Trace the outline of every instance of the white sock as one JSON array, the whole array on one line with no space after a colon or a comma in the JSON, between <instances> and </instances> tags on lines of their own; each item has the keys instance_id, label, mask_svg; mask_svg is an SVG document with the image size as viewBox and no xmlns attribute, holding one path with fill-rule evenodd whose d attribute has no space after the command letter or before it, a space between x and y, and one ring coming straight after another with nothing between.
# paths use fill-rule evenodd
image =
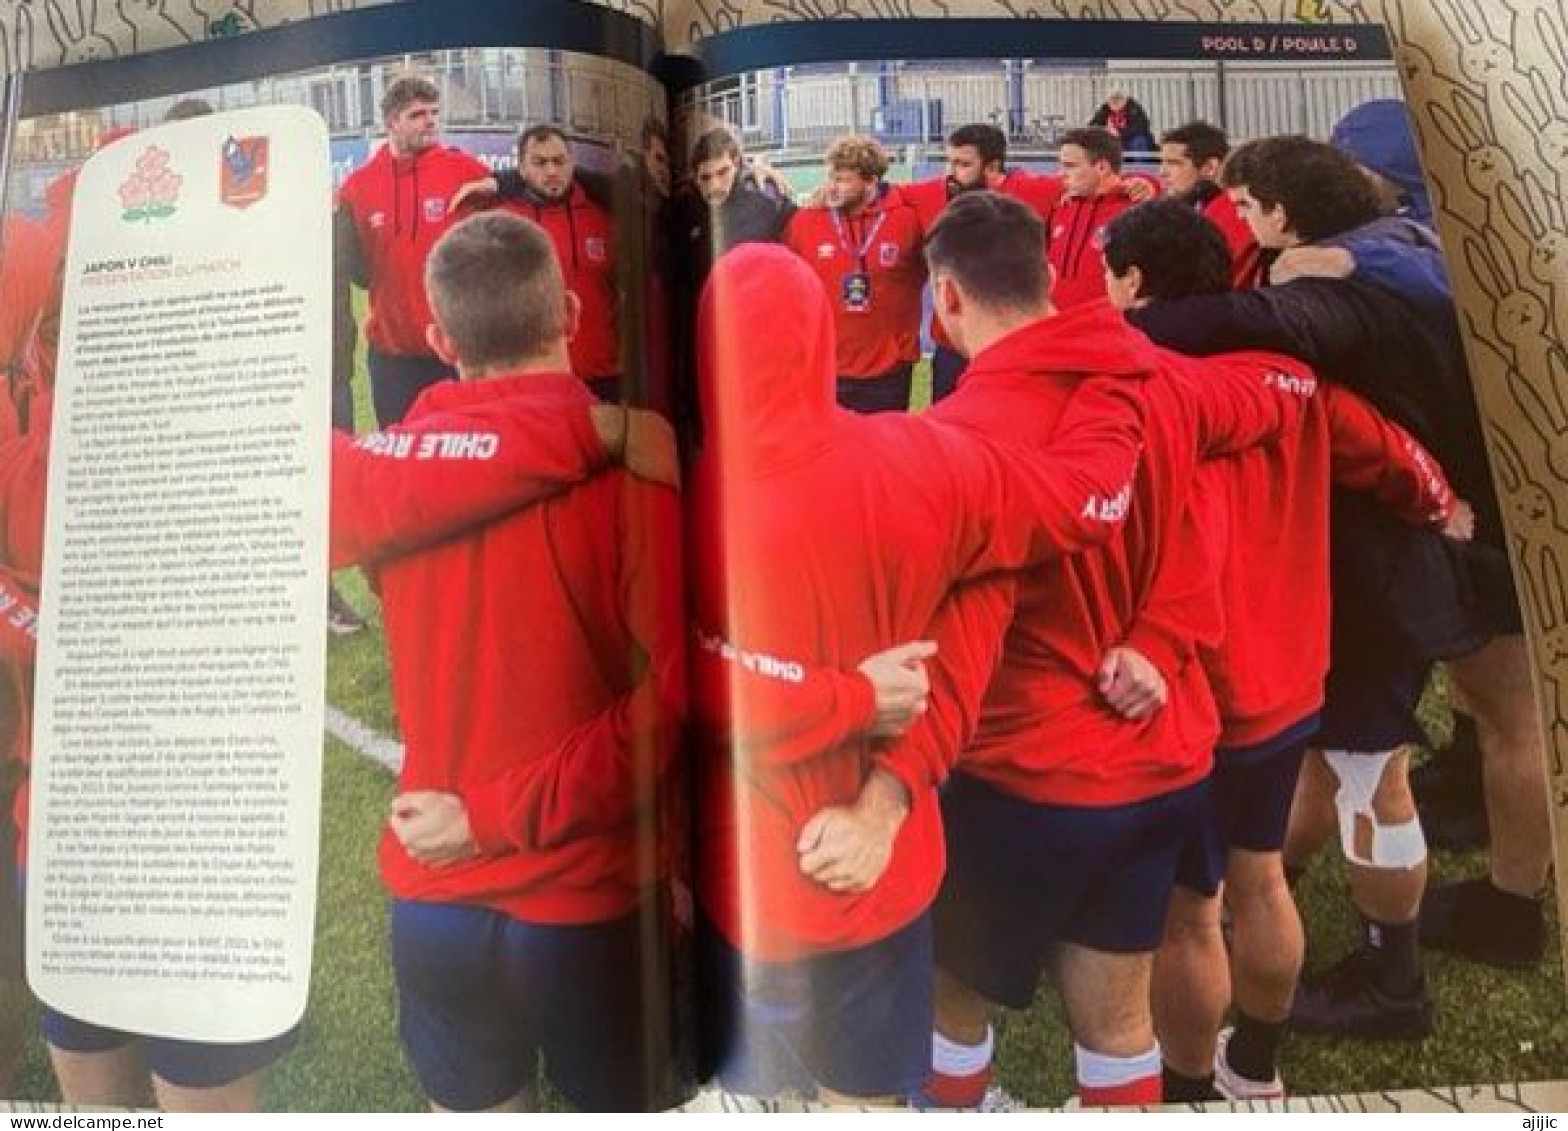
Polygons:
<instances>
[{"instance_id":1,"label":"white sock","mask_svg":"<svg viewBox=\"0 0 1568 1131\"><path fill-rule=\"evenodd\" d=\"M1163 1070L1159 1047L1157 1043L1148 1052L1129 1057L1115 1057L1097 1053L1074 1044L1077 1079L1080 1086L1092 1088L1113 1088L1152 1076L1159 1076Z\"/></svg>"},{"instance_id":2,"label":"white sock","mask_svg":"<svg viewBox=\"0 0 1568 1131\"><path fill-rule=\"evenodd\" d=\"M977 1045L966 1045L951 1040L938 1032L933 1032L933 1070L945 1076L963 1077L972 1076L988 1067L993 1057L995 1040L993 1029L988 1025L983 1041Z\"/></svg>"}]
</instances>

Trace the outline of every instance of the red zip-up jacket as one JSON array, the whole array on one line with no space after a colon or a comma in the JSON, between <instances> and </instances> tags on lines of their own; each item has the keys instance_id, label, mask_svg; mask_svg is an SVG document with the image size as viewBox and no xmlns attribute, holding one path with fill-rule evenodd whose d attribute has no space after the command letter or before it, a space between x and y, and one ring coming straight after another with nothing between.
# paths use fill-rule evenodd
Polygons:
<instances>
[{"instance_id":1,"label":"red zip-up jacket","mask_svg":"<svg viewBox=\"0 0 1568 1131\"><path fill-rule=\"evenodd\" d=\"M440 868L419 865L388 830L379 852L384 883L396 899L480 905L528 922L571 924L603 921L626 914L660 876L659 805L682 718L680 525L675 494L612 469L562 494L378 567L395 700L406 744L400 790L456 792L463 797L480 857ZM561 372L445 383L426 390L409 413L410 424L453 410L482 417L519 391L543 392L585 409L593 397L576 377Z\"/></svg>"},{"instance_id":2,"label":"red zip-up jacket","mask_svg":"<svg viewBox=\"0 0 1568 1131\"><path fill-rule=\"evenodd\" d=\"M578 295L582 308L578 332L569 344L573 372L584 381L621 374L617 314L618 309L613 220L608 210L593 200L575 178L568 192L558 201L542 202L531 195L505 198L501 206L540 225L551 238L568 288Z\"/></svg>"},{"instance_id":3,"label":"red zip-up jacket","mask_svg":"<svg viewBox=\"0 0 1568 1131\"><path fill-rule=\"evenodd\" d=\"M1092 196L1062 196L1047 220L1048 257L1053 270L1052 303L1062 310L1105 296L1103 245L1103 230L1113 219L1134 205L1123 183L1118 182L1106 191Z\"/></svg>"},{"instance_id":4,"label":"red zip-up jacket","mask_svg":"<svg viewBox=\"0 0 1568 1131\"><path fill-rule=\"evenodd\" d=\"M1186 787L1208 775L1220 723L1197 650L1218 643L1222 626L1218 591L1200 515L1189 506L1200 453L1217 456L1269 441L1297 427L1315 383L1301 362L1270 354L1225 354L1200 363L1152 347L1103 300L1062 313L1058 319L1087 351L1108 348L1125 331L1156 355L1157 375L1148 382L1144 455L1131 494L1128 522L1102 549L1008 579L963 587L944 610L934 635L945 652L954 633L971 641L987 622L1008 625L998 667L989 681L939 664L930 713L899 742L895 757L937 775L958 748L960 768L1013 796L1035 802L1089 807L1131 804ZM1145 721L1126 720L1104 702L1096 687L1097 670L1108 649L1125 643L1154 662L1168 683L1169 702ZM1014 335L973 359L960 391L1026 379L1037 362L1030 343ZM988 397L953 396L929 413L974 430L1015 437L1032 425Z\"/></svg>"},{"instance_id":5,"label":"red zip-up jacket","mask_svg":"<svg viewBox=\"0 0 1568 1131\"><path fill-rule=\"evenodd\" d=\"M926 269L922 251L922 231L917 213L894 187L885 185L877 199L851 216L827 207L805 208L795 212L783 241L813 270L832 302L837 346L837 372L840 377L865 378L880 376L899 364L919 359L919 334ZM870 276L869 307L862 312L848 309L843 294L846 277L859 273Z\"/></svg>"},{"instance_id":6,"label":"red zip-up jacket","mask_svg":"<svg viewBox=\"0 0 1568 1131\"><path fill-rule=\"evenodd\" d=\"M448 202L462 184L491 176L489 169L469 154L453 147L435 146L399 160L385 144L368 161L345 180L339 191L340 206L349 210L370 300L365 332L371 348L384 355L431 356L425 329L434 321L425 293L423 273L430 250L458 217L448 211Z\"/></svg>"},{"instance_id":7,"label":"red zip-up jacket","mask_svg":"<svg viewBox=\"0 0 1568 1131\"><path fill-rule=\"evenodd\" d=\"M607 464L609 459L588 415L581 387L574 383L566 396L549 386L528 386L477 411L453 399L438 411L426 411L417 424L400 425L355 440L343 433L332 434L332 551L334 565L372 561L419 548L563 490ZM31 708L48 463L49 401L46 396L37 407L35 429L21 440L0 448L0 695L0 756L27 767L31 757ZM28 792L24 784L15 801L19 863L25 866Z\"/></svg>"},{"instance_id":8,"label":"red zip-up jacket","mask_svg":"<svg viewBox=\"0 0 1568 1131\"><path fill-rule=\"evenodd\" d=\"M707 914L734 945L751 957L772 961L869 944L905 926L932 902L943 870L942 838L934 790L915 790L886 875L867 893L833 893L800 873L795 846L801 829L822 807L853 802L875 763L878 748L858 731L868 712L867 692L858 676L837 676L874 652L920 636L955 580L1085 546L1109 536L1124 512L1109 501L1126 492L1138 445L1140 361L1112 348L1098 356L1099 366L1066 367L1018 390L1009 410L1032 420L1035 438L1058 441L1070 458L1043 444L1008 448L903 413L863 417L835 408L832 303L808 268L781 247L744 245L718 260L704 294L699 321L704 418L710 430L693 475L696 716L719 732L704 734L701 819L702 898ZM819 688L817 742L780 705ZM1086 355L1062 342L1074 361Z\"/></svg>"},{"instance_id":9,"label":"red zip-up jacket","mask_svg":"<svg viewBox=\"0 0 1568 1131\"><path fill-rule=\"evenodd\" d=\"M1385 419L1362 398L1341 386L1323 383L1309 403L1300 427L1269 443L1201 466L1197 487L1211 521L1207 529L1222 601L1225 634L1217 646L1202 652L1222 721L1219 752L1256 746L1278 736L1321 709L1329 657L1329 485L1369 491L1413 526L1440 523L1451 513L1455 497L1436 462L1411 435Z\"/></svg>"},{"instance_id":10,"label":"red zip-up jacket","mask_svg":"<svg viewBox=\"0 0 1568 1131\"><path fill-rule=\"evenodd\" d=\"M1017 199L1031 208L1046 223L1064 191L1064 183L1059 174L1036 174L1021 168L1009 170L987 187L991 190ZM928 235L950 199L947 178L943 176L899 186L899 190L920 219L923 234ZM952 343L938 317L932 314L930 332L933 342L940 347L952 349Z\"/></svg>"}]
</instances>

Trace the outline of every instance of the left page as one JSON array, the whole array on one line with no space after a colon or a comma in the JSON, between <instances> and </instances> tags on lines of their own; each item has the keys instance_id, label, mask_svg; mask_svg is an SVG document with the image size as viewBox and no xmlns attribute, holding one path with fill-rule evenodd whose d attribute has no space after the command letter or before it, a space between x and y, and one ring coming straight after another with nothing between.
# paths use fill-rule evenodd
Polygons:
<instances>
[{"instance_id":1,"label":"left page","mask_svg":"<svg viewBox=\"0 0 1568 1131\"><path fill-rule=\"evenodd\" d=\"M27 975L0 1019L0 1094L13 1102L200 1110L661 1109L692 1090L682 739L683 683L678 503L664 340L660 174L667 99L649 72L656 40L647 24L587 3L536 4L524 21L503 4L387 4L236 39L25 77L5 200L0 482L5 830L16 891L0 909L6 939L26 932Z\"/></svg>"}]
</instances>

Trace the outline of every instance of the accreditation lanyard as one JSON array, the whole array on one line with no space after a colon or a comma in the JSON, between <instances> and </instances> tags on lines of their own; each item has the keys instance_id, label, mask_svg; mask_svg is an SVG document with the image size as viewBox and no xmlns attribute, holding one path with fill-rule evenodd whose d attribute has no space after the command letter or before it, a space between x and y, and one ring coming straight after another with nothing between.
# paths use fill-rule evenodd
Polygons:
<instances>
[{"instance_id":1,"label":"accreditation lanyard","mask_svg":"<svg viewBox=\"0 0 1568 1131\"><path fill-rule=\"evenodd\" d=\"M857 314L868 314L871 307L871 280L868 265L867 254L887 216L887 212L879 212L874 222L870 225L857 249L848 239L847 225L839 208L832 208L830 214L840 246L853 257L854 270L842 277L840 299L846 313Z\"/></svg>"},{"instance_id":2,"label":"accreditation lanyard","mask_svg":"<svg viewBox=\"0 0 1568 1131\"><path fill-rule=\"evenodd\" d=\"M878 212L874 223L869 226L858 248L851 244L848 235L847 226L839 208L832 208L830 214L840 246L853 257L855 270L861 273L867 273L867 254L887 216L885 211Z\"/></svg>"}]
</instances>

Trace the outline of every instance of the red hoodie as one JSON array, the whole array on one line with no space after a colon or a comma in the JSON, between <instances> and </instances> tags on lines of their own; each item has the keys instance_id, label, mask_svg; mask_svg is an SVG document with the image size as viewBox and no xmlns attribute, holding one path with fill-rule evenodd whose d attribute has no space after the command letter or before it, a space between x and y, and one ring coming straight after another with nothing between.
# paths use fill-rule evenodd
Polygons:
<instances>
[{"instance_id":1,"label":"red hoodie","mask_svg":"<svg viewBox=\"0 0 1568 1131\"><path fill-rule=\"evenodd\" d=\"M1221 626L1218 593L1200 519L1189 505L1200 452L1216 456L1275 438L1298 424L1314 382L1301 363L1268 354L1226 354L1200 363L1155 349L1103 300L1064 312L1055 320L1095 365L1099 351L1140 348L1159 370L1147 386L1148 424L1127 525L1100 550L1019 576L1016 584L993 582L963 588L944 612L937 638L945 651L954 624L972 639L977 625L999 621L1008 626L1000 666L991 680L959 680L899 744L899 758L937 768L949 750L962 747L961 768L1009 794L1033 802L1083 806L1123 805L1168 793L1199 781L1209 773L1219 719L1196 650L1218 642ZM1102 701L1095 677L1106 651L1122 643L1134 647L1156 664L1170 687L1168 704L1144 721L1128 721ZM1040 365L1031 342L1014 334L973 359L959 393L982 391L999 382L1026 380ZM1018 438L1033 424L987 396L953 396L928 414L983 432Z\"/></svg>"},{"instance_id":2,"label":"red hoodie","mask_svg":"<svg viewBox=\"0 0 1568 1131\"><path fill-rule=\"evenodd\" d=\"M582 306L579 330L569 344L573 372L584 381L621 374L617 317L618 306L613 221L609 211L594 201L575 178L569 191L558 201L543 203L531 196L507 198L501 206L540 225L549 235L561 265L567 288L577 294Z\"/></svg>"},{"instance_id":3,"label":"red hoodie","mask_svg":"<svg viewBox=\"0 0 1568 1131\"><path fill-rule=\"evenodd\" d=\"M879 377L899 364L919 360L919 334L926 269L922 251L922 231L918 215L891 186L884 186L877 199L852 215L827 207L804 208L793 214L784 242L814 271L832 302L835 324L838 376L854 378ZM870 280L869 302L857 305L845 300L846 278L862 274Z\"/></svg>"},{"instance_id":4,"label":"red hoodie","mask_svg":"<svg viewBox=\"0 0 1568 1131\"><path fill-rule=\"evenodd\" d=\"M1329 655L1329 484L1372 492L1408 522L1421 526L1445 520L1455 499L1435 460L1404 430L1382 418L1369 403L1345 388L1325 383L1311 400L1300 426L1269 444L1202 465L1197 488L1211 521L1206 528L1221 592L1225 628L1223 641L1203 654L1222 720L1221 750L1251 747L1276 737L1321 709Z\"/></svg>"},{"instance_id":5,"label":"red hoodie","mask_svg":"<svg viewBox=\"0 0 1568 1131\"><path fill-rule=\"evenodd\" d=\"M1048 257L1053 270L1052 302L1062 310L1105 296L1103 232L1111 220L1134 205L1122 181L1118 181L1112 188L1093 196L1062 196L1047 221Z\"/></svg>"},{"instance_id":6,"label":"red hoodie","mask_svg":"<svg viewBox=\"0 0 1568 1131\"><path fill-rule=\"evenodd\" d=\"M7 216L0 237L0 320L0 431L0 442L13 440L32 428L32 408L42 390L47 389L50 374L43 371L38 334L52 305L57 304L58 264L52 241L43 228L18 216Z\"/></svg>"},{"instance_id":7,"label":"red hoodie","mask_svg":"<svg viewBox=\"0 0 1568 1131\"><path fill-rule=\"evenodd\" d=\"M1034 420L1036 437L1079 443L1072 459L1041 456L1040 447L1002 449L921 418L897 414L864 417L836 409L831 301L807 266L778 246L744 245L718 260L704 293L698 327L707 440L693 477L695 635L698 655L697 717L729 728L706 736L700 831L704 908L722 932L747 955L769 961L870 944L907 924L933 900L944 861L934 790L917 789L885 875L870 892L835 895L799 872L795 847L801 827L819 810L856 799L879 749L856 729L868 716L865 691L834 695L859 677L825 676L818 718L823 741L802 736L776 702L808 689L814 669L851 669L869 654L920 637L953 581L1083 546L1108 536L1122 512L1103 502L1124 492L1136 454L1141 370L1117 352L1104 355L1111 377L1088 380L1094 369L1057 373L1010 402L1011 412Z\"/></svg>"},{"instance_id":8,"label":"red hoodie","mask_svg":"<svg viewBox=\"0 0 1568 1131\"><path fill-rule=\"evenodd\" d=\"M379 353L406 356L432 356L425 337L427 328L434 320L425 293L423 274L426 260L435 243L450 227L457 217L448 211L448 201L462 184L491 176L489 169L472 156L455 148L436 146L399 160L386 145L381 146L370 160L346 179L339 192L340 205L349 210L369 277L370 306L365 331L370 346Z\"/></svg>"},{"instance_id":9,"label":"red hoodie","mask_svg":"<svg viewBox=\"0 0 1568 1131\"><path fill-rule=\"evenodd\" d=\"M25 868L28 803L26 769L30 765L37 628L44 531L44 514L49 437L48 398L34 410L34 427L29 433L0 447L0 721L0 759L19 764L23 775L13 802L13 815L17 836L17 865Z\"/></svg>"},{"instance_id":10,"label":"red hoodie","mask_svg":"<svg viewBox=\"0 0 1568 1131\"><path fill-rule=\"evenodd\" d=\"M607 463L607 455L588 416L581 386L572 383L570 395L532 386L478 412L460 404L424 414L417 425L402 425L355 440L343 433L333 433L332 546L334 565L371 560L415 549L564 489ZM7 700L0 703L0 718L12 723L0 735L0 756L27 766L31 755L31 711L49 443L48 398L39 405L37 426L26 438L0 448L0 677ZM28 792L25 786L17 794L18 861L25 866Z\"/></svg>"},{"instance_id":11,"label":"red hoodie","mask_svg":"<svg viewBox=\"0 0 1568 1131\"><path fill-rule=\"evenodd\" d=\"M463 797L480 857L435 869L416 863L388 830L379 849L383 880L397 899L482 905L524 921L567 924L604 921L629 912L660 873L656 807L666 783L681 718L680 522L675 494L613 469L561 495L378 567L395 699L406 745L400 790L456 792ZM410 411L410 424L453 411L484 418L520 392L554 396L585 410L592 396L576 377L563 373L443 383L426 390Z\"/></svg>"}]
</instances>

